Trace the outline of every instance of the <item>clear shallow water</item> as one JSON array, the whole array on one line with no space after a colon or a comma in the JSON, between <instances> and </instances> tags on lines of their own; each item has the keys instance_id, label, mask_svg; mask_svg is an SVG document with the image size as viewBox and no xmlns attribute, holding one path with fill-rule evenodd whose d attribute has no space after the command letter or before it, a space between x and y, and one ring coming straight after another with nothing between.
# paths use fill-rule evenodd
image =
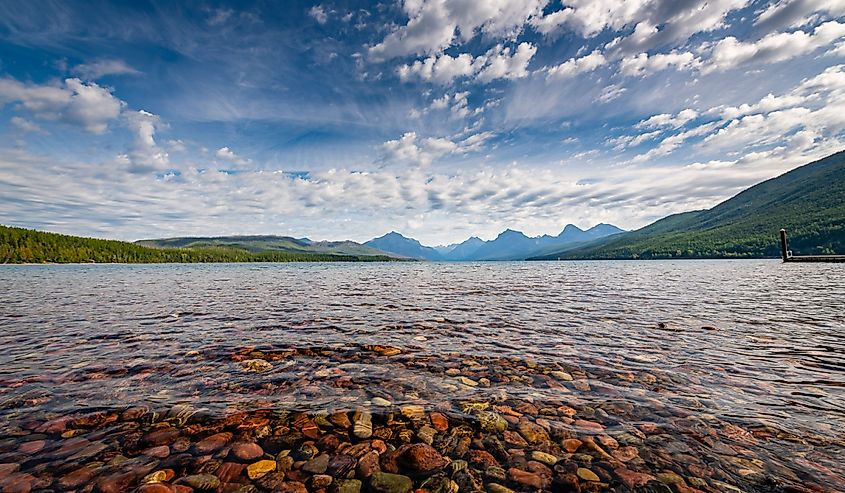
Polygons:
<instances>
[{"instance_id":1,"label":"clear shallow water","mask_svg":"<svg viewBox=\"0 0 845 493\"><path fill-rule=\"evenodd\" d=\"M722 483L762 489L756 468L783 484L808 484L844 490L845 418L845 269L834 264L785 265L775 261L684 261L678 262L304 264L0 266L0 435L17 436L24 421L144 404L160 410L184 403L212 417L240 410L279 408L316 412L342 404L350 409L373 405L372 398L380 395L395 405L453 403L454 418L473 416L460 402L561 401L587 414L597 412L612 432L656 422L683 449L678 455L712 454L708 463L735 458L738 446L768 466L748 465ZM520 372L543 374L563 370L576 378L559 386L519 380ZM710 426L735 449L729 453L689 432ZM271 369L260 373L244 371L242 360L257 357L271 362ZM403 353L385 358L364 348L373 344L398 347ZM353 391L335 383L341 373L357 382ZM686 428L675 419L696 421Z\"/></svg>"}]
</instances>

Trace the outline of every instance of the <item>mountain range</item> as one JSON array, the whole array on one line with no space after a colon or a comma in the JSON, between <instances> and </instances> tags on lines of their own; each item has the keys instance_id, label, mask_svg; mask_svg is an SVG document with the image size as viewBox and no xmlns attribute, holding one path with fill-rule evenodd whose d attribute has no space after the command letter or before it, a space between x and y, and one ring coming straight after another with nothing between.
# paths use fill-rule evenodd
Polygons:
<instances>
[{"instance_id":1,"label":"mountain range","mask_svg":"<svg viewBox=\"0 0 845 493\"><path fill-rule=\"evenodd\" d=\"M478 261L501 260L523 260L529 257L542 254L547 251L576 245L624 232L624 230L610 224L599 224L585 231L569 223L557 236L544 235L530 238L521 232L508 229L499 234L495 239L486 241L474 236L461 243L447 246L433 247L425 246L415 239L408 238L394 231L364 243L364 245L386 252L420 260L439 261Z\"/></svg>"},{"instance_id":2,"label":"mountain range","mask_svg":"<svg viewBox=\"0 0 845 493\"><path fill-rule=\"evenodd\" d=\"M635 231L598 240L588 244L570 245L532 259L649 259L672 258L755 258L780 256L779 230L783 228L788 231L790 248L797 255L845 254L845 150L753 186L708 210L686 212L669 216Z\"/></svg>"}]
</instances>

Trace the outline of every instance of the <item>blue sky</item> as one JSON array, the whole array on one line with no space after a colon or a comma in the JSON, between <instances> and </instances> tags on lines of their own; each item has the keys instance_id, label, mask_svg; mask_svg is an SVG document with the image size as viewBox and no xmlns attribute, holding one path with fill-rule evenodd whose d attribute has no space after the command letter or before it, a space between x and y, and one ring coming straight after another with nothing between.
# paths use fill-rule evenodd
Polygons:
<instances>
[{"instance_id":1,"label":"blue sky","mask_svg":"<svg viewBox=\"0 0 845 493\"><path fill-rule=\"evenodd\" d=\"M507 227L532 235L558 232L569 222L585 228L603 221L634 229L668 214L712 206L753 184L845 147L845 0L711 0L706 3L674 0L487 0L410 0L379 2L150 3L146 2L0 2L0 223L82 235L126 239L184 235L265 233L363 241L394 229L430 244L457 242L473 234L489 239Z\"/></svg>"}]
</instances>

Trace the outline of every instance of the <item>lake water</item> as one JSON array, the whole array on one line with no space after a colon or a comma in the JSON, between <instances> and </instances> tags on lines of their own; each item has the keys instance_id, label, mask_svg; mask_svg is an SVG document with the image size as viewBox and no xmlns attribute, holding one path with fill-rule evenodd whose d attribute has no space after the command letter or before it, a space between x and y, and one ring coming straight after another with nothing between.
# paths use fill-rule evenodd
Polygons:
<instances>
[{"instance_id":1,"label":"lake water","mask_svg":"<svg viewBox=\"0 0 845 493\"><path fill-rule=\"evenodd\" d=\"M845 478L845 269L835 264L783 264L778 261L656 261L648 262L124 265L0 266L0 479L2 491L98 489L105 492L133 489L147 474L167 470L158 488L233 491L353 488L341 480L350 475L368 481L353 460L352 473L308 465L312 455L344 456L344 443L365 443L380 456L382 471L402 473L432 491L508 488L565 491L844 491ZM406 442L431 442L443 461L429 470L406 458ZM276 461L276 482L239 470L261 456ZM238 456L232 443L255 442L261 447L258 457ZM341 413L357 423L372 416L373 437L348 426ZM220 439L219 448L196 445L212 434ZM299 452L313 442L314 452Z\"/></svg>"}]
</instances>

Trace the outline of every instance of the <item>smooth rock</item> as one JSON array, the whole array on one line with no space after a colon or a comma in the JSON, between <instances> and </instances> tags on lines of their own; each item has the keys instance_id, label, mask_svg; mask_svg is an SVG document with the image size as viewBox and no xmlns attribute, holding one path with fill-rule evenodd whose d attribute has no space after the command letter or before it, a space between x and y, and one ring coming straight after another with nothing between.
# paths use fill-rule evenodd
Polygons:
<instances>
[{"instance_id":1,"label":"smooth rock","mask_svg":"<svg viewBox=\"0 0 845 493\"><path fill-rule=\"evenodd\" d=\"M599 482L600 478L592 471L586 468L578 468L576 472L578 477L586 481Z\"/></svg>"},{"instance_id":2,"label":"smooth rock","mask_svg":"<svg viewBox=\"0 0 845 493\"><path fill-rule=\"evenodd\" d=\"M531 452L531 457L535 460L547 465L552 466L558 461L557 457L551 454L535 450Z\"/></svg>"},{"instance_id":3,"label":"smooth rock","mask_svg":"<svg viewBox=\"0 0 845 493\"><path fill-rule=\"evenodd\" d=\"M358 460L357 467L357 473L360 478L367 479L375 473L380 471L379 458L378 452L374 451L370 451L365 454Z\"/></svg>"},{"instance_id":4,"label":"smooth rock","mask_svg":"<svg viewBox=\"0 0 845 493\"><path fill-rule=\"evenodd\" d=\"M409 477L401 475L382 472L375 472L370 479L370 489L375 493L409 493L413 488L413 482Z\"/></svg>"},{"instance_id":5,"label":"smooth rock","mask_svg":"<svg viewBox=\"0 0 845 493\"><path fill-rule=\"evenodd\" d=\"M369 411L363 410L355 411L353 418L353 433L357 438L364 439L370 438L373 433L372 420L372 416Z\"/></svg>"},{"instance_id":6,"label":"smooth rock","mask_svg":"<svg viewBox=\"0 0 845 493\"><path fill-rule=\"evenodd\" d=\"M312 474L322 474L326 472L329 462L329 456L326 454L322 454L308 461L303 465L301 469Z\"/></svg>"},{"instance_id":7,"label":"smooth rock","mask_svg":"<svg viewBox=\"0 0 845 493\"><path fill-rule=\"evenodd\" d=\"M272 369L273 365L265 360L259 359L249 359L247 360L241 361L241 366L244 371L251 372L260 373L268 371Z\"/></svg>"},{"instance_id":8,"label":"smooth rock","mask_svg":"<svg viewBox=\"0 0 845 493\"><path fill-rule=\"evenodd\" d=\"M377 406L384 407L389 407L393 405L389 400L379 397L373 397L371 400L372 404Z\"/></svg>"},{"instance_id":9,"label":"smooth rock","mask_svg":"<svg viewBox=\"0 0 845 493\"><path fill-rule=\"evenodd\" d=\"M246 468L248 477L252 480L256 480L271 472L275 471L277 465L275 460L262 460L251 464Z\"/></svg>"},{"instance_id":10,"label":"smooth rock","mask_svg":"<svg viewBox=\"0 0 845 493\"><path fill-rule=\"evenodd\" d=\"M334 493L360 493L362 486L362 481L355 479L340 479L338 480L334 480L331 486L330 490Z\"/></svg>"},{"instance_id":11,"label":"smooth rock","mask_svg":"<svg viewBox=\"0 0 845 493\"><path fill-rule=\"evenodd\" d=\"M438 412L435 412L430 414L429 418L435 430L442 432L446 431L449 427L449 422L447 418L442 414Z\"/></svg>"},{"instance_id":12,"label":"smooth rock","mask_svg":"<svg viewBox=\"0 0 845 493\"><path fill-rule=\"evenodd\" d=\"M222 432L210 436L201 440L194 445L196 451L201 454L209 454L225 446L233 437L232 433Z\"/></svg>"},{"instance_id":13,"label":"smooth rock","mask_svg":"<svg viewBox=\"0 0 845 493\"><path fill-rule=\"evenodd\" d=\"M252 461L264 455L263 449L256 443L251 443L239 442L232 445L231 454L243 461Z\"/></svg>"},{"instance_id":14,"label":"smooth rock","mask_svg":"<svg viewBox=\"0 0 845 493\"><path fill-rule=\"evenodd\" d=\"M216 490L221 486L221 482L216 476L209 474L197 474L184 477L180 481L186 484L197 490L206 491Z\"/></svg>"}]
</instances>

